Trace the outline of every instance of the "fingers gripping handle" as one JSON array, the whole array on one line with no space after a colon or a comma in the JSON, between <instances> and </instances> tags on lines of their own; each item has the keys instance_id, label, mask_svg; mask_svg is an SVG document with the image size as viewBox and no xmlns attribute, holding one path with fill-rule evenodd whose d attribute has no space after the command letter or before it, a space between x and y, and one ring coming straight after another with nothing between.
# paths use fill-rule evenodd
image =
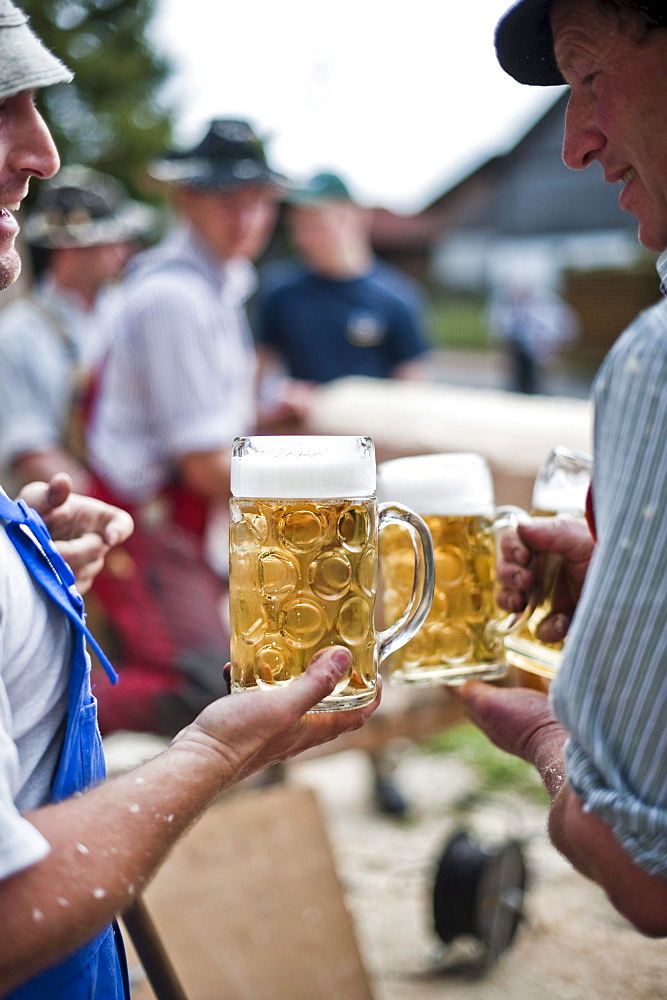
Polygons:
<instances>
[{"instance_id":1,"label":"fingers gripping handle","mask_svg":"<svg viewBox=\"0 0 667 1000\"><path fill-rule=\"evenodd\" d=\"M536 607L538 595L534 586L526 605L522 611L509 614L504 618L491 622L490 626L499 637L503 638L517 631L523 627L531 616ZM498 547L503 532L510 531L516 532L519 524L529 522L530 518L527 512L522 508L512 505L505 505L497 508L495 521L489 530L496 536Z\"/></svg>"},{"instance_id":2,"label":"fingers gripping handle","mask_svg":"<svg viewBox=\"0 0 667 1000\"><path fill-rule=\"evenodd\" d=\"M430 531L422 518L406 506L393 502L379 504L379 532L388 524L400 524L409 531L415 555L415 567L411 600L402 615L393 625L378 633L378 648L379 660L383 659L392 652L406 644L417 632L427 617L433 598L435 578L434 553Z\"/></svg>"}]
</instances>

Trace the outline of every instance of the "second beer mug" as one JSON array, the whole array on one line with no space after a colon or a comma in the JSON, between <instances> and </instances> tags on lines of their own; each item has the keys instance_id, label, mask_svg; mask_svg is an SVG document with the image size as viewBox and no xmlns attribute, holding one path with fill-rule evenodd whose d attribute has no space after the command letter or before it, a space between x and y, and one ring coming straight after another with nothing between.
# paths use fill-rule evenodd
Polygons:
<instances>
[{"instance_id":1,"label":"second beer mug","mask_svg":"<svg viewBox=\"0 0 667 1000\"><path fill-rule=\"evenodd\" d=\"M490 469L481 455L467 453L447 453L402 458L382 463L378 471L378 497L394 496L422 515L430 530L434 546L435 588L431 610L418 634L390 659L390 681L401 684L455 684L474 679L497 679L506 672L503 639L508 629L521 627L519 617L508 618L495 602L496 579L495 571L498 536L504 525L514 524L521 513L516 507L496 510ZM384 612L390 619L405 600L412 573L412 558L407 538L398 525L387 530L381 541L381 573Z\"/></svg>"},{"instance_id":2,"label":"second beer mug","mask_svg":"<svg viewBox=\"0 0 667 1000\"><path fill-rule=\"evenodd\" d=\"M230 595L232 691L283 685L303 672L314 653L325 647L340 644L353 652L353 663L349 674L315 710L353 709L376 698L378 662L413 636L426 617L433 593L433 552L429 532L422 519L395 503L378 504L375 496L376 468L373 442L367 437L256 437L235 439L231 459ZM374 614L378 572L378 532L400 521L408 530L416 568L403 608L398 609L394 625L376 634Z\"/></svg>"},{"instance_id":3,"label":"second beer mug","mask_svg":"<svg viewBox=\"0 0 667 1000\"><path fill-rule=\"evenodd\" d=\"M531 515L541 517L584 517L586 498L592 471L592 456L557 446L551 453L539 471L534 484L531 505ZM547 555L542 560L543 570L538 592L534 596L534 609L521 629L506 638L506 657L510 665L551 680L559 669L562 657L563 641L552 643L542 641L538 634L540 625L553 611L553 595L558 583L561 561L558 555Z\"/></svg>"}]
</instances>

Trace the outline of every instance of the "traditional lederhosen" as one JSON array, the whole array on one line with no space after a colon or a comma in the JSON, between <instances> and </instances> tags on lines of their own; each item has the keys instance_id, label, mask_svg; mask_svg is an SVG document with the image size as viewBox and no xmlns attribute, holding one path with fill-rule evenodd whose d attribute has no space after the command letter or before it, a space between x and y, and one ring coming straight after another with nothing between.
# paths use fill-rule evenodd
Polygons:
<instances>
[{"instance_id":1,"label":"traditional lederhosen","mask_svg":"<svg viewBox=\"0 0 667 1000\"><path fill-rule=\"evenodd\" d=\"M85 625L82 599L76 589L72 572L55 548L41 518L22 501L12 502L0 490L0 518L4 519L7 534L33 579L62 610L71 622L73 632L66 729L60 759L50 795L50 802L59 802L105 779L105 764L96 715L96 702L91 693L89 660L85 648L86 640L93 647L112 681L116 681L116 674ZM39 975L8 995L9 1000L130 1000L124 952L119 930L115 922L61 963Z\"/></svg>"}]
</instances>

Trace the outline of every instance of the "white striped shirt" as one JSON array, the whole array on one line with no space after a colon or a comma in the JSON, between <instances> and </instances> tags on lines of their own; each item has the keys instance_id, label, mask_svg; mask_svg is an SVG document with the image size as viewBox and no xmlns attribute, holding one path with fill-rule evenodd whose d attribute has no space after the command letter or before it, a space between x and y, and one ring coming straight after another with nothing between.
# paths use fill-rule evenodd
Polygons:
<instances>
[{"instance_id":1,"label":"white striped shirt","mask_svg":"<svg viewBox=\"0 0 667 1000\"><path fill-rule=\"evenodd\" d=\"M639 316L615 345L602 366L595 383L595 457L593 491L598 542L568 640L560 674L552 686L553 709L571 734L566 749L566 770L570 784L586 808L602 818L634 861L647 872L667 878L667 301L663 300ZM663 285L667 285L667 252L657 262Z\"/></svg>"},{"instance_id":2,"label":"white striped shirt","mask_svg":"<svg viewBox=\"0 0 667 1000\"><path fill-rule=\"evenodd\" d=\"M255 415L255 353L243 306L254 285L255 271L247 260L235 259L223 265L186 228L178 227L157 247L138 255L118 296L119 307L103 372L88 442L92 467L128 501L143 502L152 499L173 477L178 457L187 453L229 448L235 436L252 431Z\"/></svg>"},{"instance_id":3,"label":"white striped shirt","mask_svg":"<svg viewBox=\"0 0 667 1000\"><path fill-rule=\"evenodd\" d=\"M108 299L105 292L99 298L95 310L89 312L74 294L56 286L48 280L27 295L15 300L0 312L0 387L2 402L0 417L0 463L8 470L15 458L26 452L45 449L61 444L72 401L77 368L89 370L103 351L104 342L103 304Z\"/></svg>"}]
</instances>

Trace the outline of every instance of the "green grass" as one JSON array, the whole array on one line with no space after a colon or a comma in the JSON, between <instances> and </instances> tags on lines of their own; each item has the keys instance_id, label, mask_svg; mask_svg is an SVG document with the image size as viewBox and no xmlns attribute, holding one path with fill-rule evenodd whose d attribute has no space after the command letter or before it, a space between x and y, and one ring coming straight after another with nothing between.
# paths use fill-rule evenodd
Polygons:
<instances>
[{"instance_id":1,"label":"green grass","mask_svg":"<svg viewBox=\"0 0 667 1000\"><path fill-rule=\"evenodd\" d=\"M460 811L471 808L490 794L512 791L537 804L548 804L548 796L535 770L524 761L496 748L480 730L471 724L466 723L449 728L421 745L422 752L434 754L446 754L455 756L469 767L477 776L478 785L455 804Z\"/></svg>"},{"instance_id":2,"label":"green grass","mask_svg":"<svg viewBox=\"0 0 667 1000\"><path fill-rule=\"evenodd\" d=\"M428 323L433 347L465 350L487 350L489 346L485 309L484 304L466 300L432 300L429 308Z\"/></svg>"}]
</instances>

